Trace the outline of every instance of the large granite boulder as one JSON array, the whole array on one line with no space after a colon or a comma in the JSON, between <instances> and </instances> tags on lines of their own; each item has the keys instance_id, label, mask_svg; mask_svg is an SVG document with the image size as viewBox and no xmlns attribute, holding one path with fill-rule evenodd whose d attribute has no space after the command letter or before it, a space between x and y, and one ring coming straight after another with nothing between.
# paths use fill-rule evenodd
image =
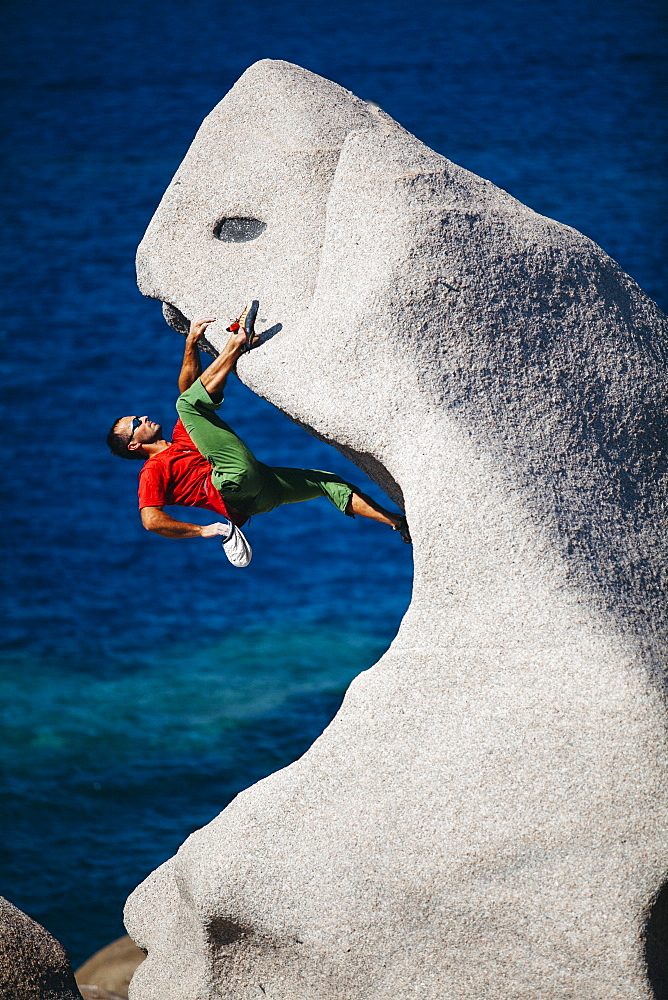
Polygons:
<instances>
[{"instance_id":1,"label":"large granite boulder","mask_svg":"<svg viewBox=\"0 0 668 1000\"><path fill-rule=\"evenodd\" d=\"M68 957L64 948L47 930L4 898L0 896L0 1000L81 1000Z\"/></svg>"},{"instance_id":2,"label":"large granite boulder","mask_svg":"<svg viewBox=\"0 0 668 1000\"><path fill-rule=\"evenodd\" d=\"M666 646L666 325L658 309L602 250L578 232L534 213L503 191L431 151L384 114L332 83L285 62L262 61L251 67L204 123L150 224L137 256L140 289L165 303L166 318L177 328L199 313L221 318L209 331L212 349L225 342L225 324L249 298L259 298L265 342L237 365L242 380L316 435L343 450L405 507L414 539L415 592L397 637L380 662L353 681L338 716L301 760L248 789L134 892L127 905L127 927L148 956L130 986L133 1000L269 996L283 1000L638 999L664 995L668 824L664 677Z\"/></svg>"}]
</instances>

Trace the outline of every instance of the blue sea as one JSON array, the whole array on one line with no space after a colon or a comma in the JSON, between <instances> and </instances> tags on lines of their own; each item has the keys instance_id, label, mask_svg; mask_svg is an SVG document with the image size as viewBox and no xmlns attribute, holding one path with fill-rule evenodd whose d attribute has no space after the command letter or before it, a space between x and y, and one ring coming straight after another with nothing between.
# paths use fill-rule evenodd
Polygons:
<instances>
[{"instance_id":1,"label":"blue sea","mask_svg":"<svg viewBox=\"0 0 668 1000\"><path fill-rule=\"evenodd\" d=\"M165 540L142 531L136 510L136 466L110 457L103 439L115 416L146 412L171 428L182 339L164 324L158 303L143 299L135 286L133 256L147 223L201 121L249 64L264 56L296 62L374 101L428 144L532 206L591 236L666 309L666 23L661 0L507 0L358 2L125 0L100 5L79 0L13 0L2 7L3 164L0 191L3 206L1 343L4 498L1 536L4 578L0 678L2 734L0 749L0 891L63 941L75 965L122 932L121 910L127 894L195 829L209 821L243 788L301 755L332 718L352 677L372 665L392 640L411 597L412 555L395 534L372 523L345 521L324 499L254 519L249 534L256 554L249 570L233 570L215 542ZM339 453L314 440L235 380L228 393L226 417L265 462L333 469L382 497Z\"/></svg>"}]
</instances>

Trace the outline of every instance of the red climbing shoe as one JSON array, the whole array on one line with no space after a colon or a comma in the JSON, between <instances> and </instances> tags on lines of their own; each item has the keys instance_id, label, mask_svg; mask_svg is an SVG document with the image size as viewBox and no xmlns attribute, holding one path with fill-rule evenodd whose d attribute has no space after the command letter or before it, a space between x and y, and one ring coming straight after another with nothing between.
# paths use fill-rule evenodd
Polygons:
<instances>
[{"instance_id":1,"label":"red climbing shoe","mask_svg":"<svg viewBox=\"0 0 668 1000\"><path fill-rule=\"evenodd\" d=\"M234 322L226 329L232 333L242 328L246 334L247 339L242 352L249 352L254 345L255 331L254 325L260 303L256 300L254 300L246 306L238 320Z\"/></svg>"}]
</instances>

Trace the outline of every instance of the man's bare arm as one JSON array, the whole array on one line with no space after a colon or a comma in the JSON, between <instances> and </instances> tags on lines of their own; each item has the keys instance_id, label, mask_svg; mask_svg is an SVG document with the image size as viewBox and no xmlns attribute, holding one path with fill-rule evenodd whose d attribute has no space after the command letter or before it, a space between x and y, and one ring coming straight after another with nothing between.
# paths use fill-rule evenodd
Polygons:
<instances>
[{"instance_id":1,"label":"man's bare arm","mask_svg":"<svg viewBox=\"0 0 668 1000\"><path fill-rule=\"evenodd\" d=\"M227 535L229 529L227 525L219 522L204 526L179 521L166 514L161 507L143 507L140 512L142 523L146 529L167 538L175 539L201 537L207 538L222 535Z\"/></svg>"},{"instance_id":2,"label":"man's bare arm","mask_svg":"<svg viewBox=\"0 0 668 1000\"><path fill-rule=\"evenodd\" d=\"M183 359L178 381L179 394L185 392L200 376L202 371L198 343L204 334L209 324L216 321L214 316L204 318L198 318L192 321L185 345Z\"/></svg>"}]
</instances>

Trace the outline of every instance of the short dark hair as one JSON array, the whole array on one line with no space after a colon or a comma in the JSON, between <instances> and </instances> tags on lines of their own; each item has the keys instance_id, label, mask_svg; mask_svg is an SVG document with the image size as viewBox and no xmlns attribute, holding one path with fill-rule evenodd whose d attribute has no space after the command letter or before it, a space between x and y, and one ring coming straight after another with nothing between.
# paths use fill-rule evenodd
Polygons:
<instances>
[{"instance_id":1,"label":"short dark hair","mask_svg":"<svg viewBox=\"0 0 668 1000\"><path fill-rule=\"evenodd\" d=\"M119 457L133 460L144 459L145 455L142 454L140 449L134 450L129 450L127 446L129 442L119 434L116 429L123 417L115 420L106 438L107 444L113 454Z\"/></svg>"}]
</instances>

